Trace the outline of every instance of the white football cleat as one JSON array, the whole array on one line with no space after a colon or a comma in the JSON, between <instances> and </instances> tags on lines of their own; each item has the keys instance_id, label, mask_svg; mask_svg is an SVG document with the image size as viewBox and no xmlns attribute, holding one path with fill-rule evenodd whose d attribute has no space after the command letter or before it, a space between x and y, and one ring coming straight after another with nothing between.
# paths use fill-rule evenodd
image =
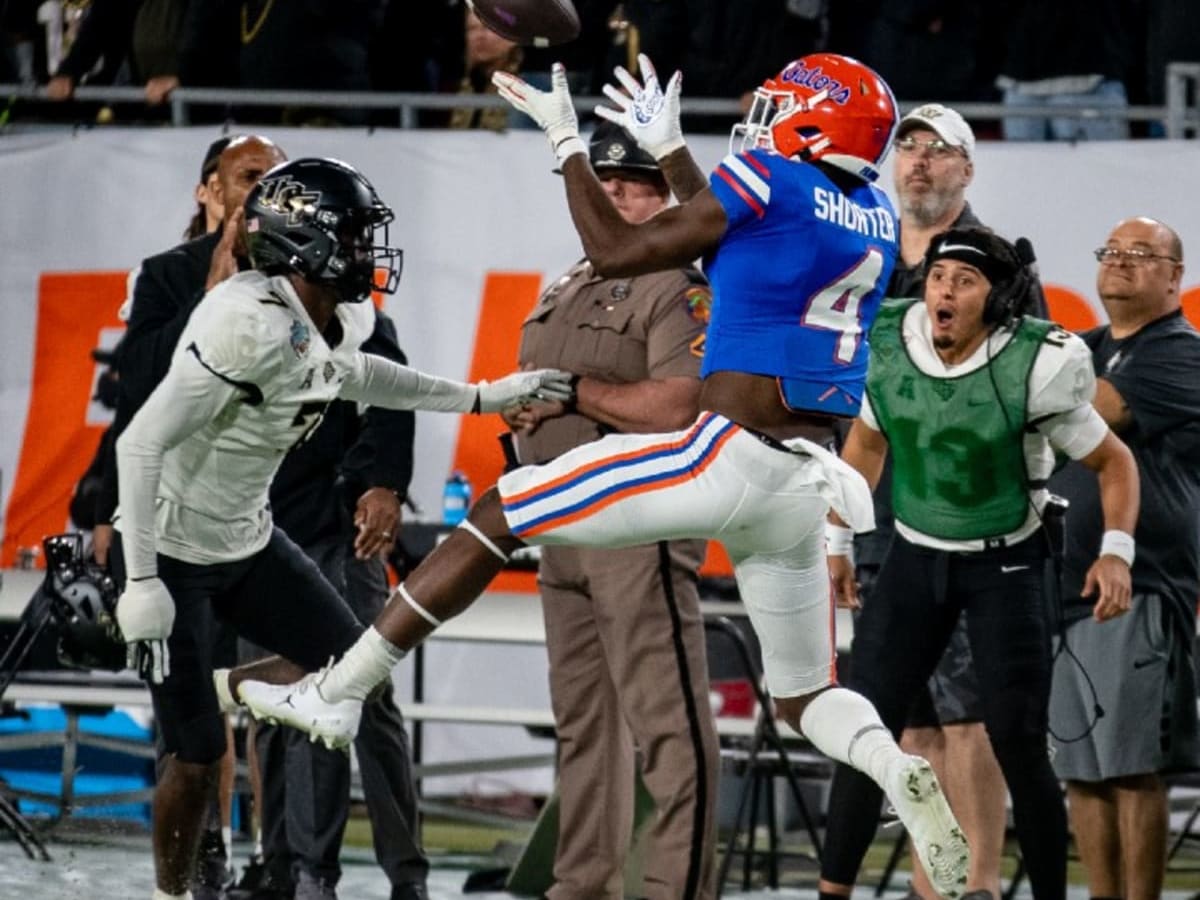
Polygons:
<instances>
[{"instance_id":1,"label":"white football cleat","mask_svg":"<svg viewBox=\"0 0 1200 900\"><path fill-rule=\"evenodd\" d=\"M966 838L947 802L932 767L922 757L908 756L896 764L889 774L888 800L905 828L934 889L943 897L952 900L961 896L966 886L969 867L969 848Z\"/></svg>"},{"instance_id":2,"label":"white football cleat","mask_svg":"<svg viewBox=\"0 0 1200 900\"><path fill-rule=\"evenodd\" d=\"M256 719L270 723L290 726L309 734L311 742L319 740L330 749L345 749L354 741L360 723L362 708L362 702L352 699L331 703L320 694L320 687L328 669L323 669L291 684L276 685L254 680L245 680L239 683L238 694L242 703Z\"/></svg>"}]
</instances>

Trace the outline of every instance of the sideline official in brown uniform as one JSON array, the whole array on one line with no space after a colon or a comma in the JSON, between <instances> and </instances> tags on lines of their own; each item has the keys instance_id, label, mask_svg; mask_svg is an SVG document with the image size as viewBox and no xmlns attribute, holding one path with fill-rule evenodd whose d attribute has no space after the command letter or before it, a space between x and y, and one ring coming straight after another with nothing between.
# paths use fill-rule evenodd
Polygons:
<instances>
[{"instance_id":1,"label":"sideline official in brown uniform","mask_svg":"<svg viewBox=\"0 0 1200 900\"><path fill-rule=\"evenodd\" d=\"M704 541L680 540L617 550L543 547L539 572L549 654L551 695L559 741L560 820L551 900L620 899L632 824L635 764L656 804L639 896L660 900L714 897L714 815L718 758L697 585ZM504 415L516 433L521 463L540 463L612 431L654 433L682 429L698 415L699 373L711 291L695 269L676 269L631 278L603 279L583 260L548 287L522 325L521 367L555 366L579 376L575 404L531 402ZM627 221L638 223L667 208L671 194L655 160L619 127L604 122L591 137L590 161L614 205Z\"/></svg>"}]
</instances>

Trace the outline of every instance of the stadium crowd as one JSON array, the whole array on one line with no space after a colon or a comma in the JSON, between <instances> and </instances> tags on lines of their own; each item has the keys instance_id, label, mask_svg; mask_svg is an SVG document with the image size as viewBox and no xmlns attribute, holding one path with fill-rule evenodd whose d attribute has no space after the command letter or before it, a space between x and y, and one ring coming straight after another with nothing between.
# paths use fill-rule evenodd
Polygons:
<instances>
[{"instance_id":1,"label":"stadium crowd","mask_svg":"<svg viewBox=\"0 0 1200 900\"><path fill-rule=\"evenodd\" d=\"M615 63L632 67L637 52L646 52L665 71L682 70L690 97L748 98L755 87L793 58L826 50L861 59L887 79L900 101L997 102L1017 104L1162 105L1167 62L1200 60L1200 8L1186 0L1064 0L1060 3L917 0L885 3L878 0L745 0L575 0L583 28L576 41L544 50L494 45L492 62L481 62L465 25L465 0L367 0L278 3L271 0L12 0L0 5L0 82L46 85L52 100L67 101L79 85L143 85L147 103L114 107L80 103L65 109L27 101L8 111L12 120L165 121L163 102L177 86L341 91L487 92L490 69L498 64L543 85L553 61L564 61L575 96L596 95ZM395 111L255 107L194 110L191 118L286 124L399 124ZM974 123L982 137L1069 139L1129 136L1123 117L1080 126L1079 120L1005 119ZM425 110L421 126L523 127L501 107L482 117ZM685 122L690 131L724 131L725 119L710 116ZM1159 136L1162 129L1155 123L1134 123L1132 136Z\"/></svg>"}]
</instances>

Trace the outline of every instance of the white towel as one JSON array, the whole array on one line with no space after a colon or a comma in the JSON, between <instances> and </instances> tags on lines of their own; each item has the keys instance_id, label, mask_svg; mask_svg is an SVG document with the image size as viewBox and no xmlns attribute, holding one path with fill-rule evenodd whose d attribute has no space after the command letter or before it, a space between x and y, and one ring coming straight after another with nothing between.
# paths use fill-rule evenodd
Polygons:
<instances>
[{"instance_id":1,"label":"white towel","mask_svg":"<svg viewBox=\"0 0 1200 900\"><path fill-rule=\"evenodd\" d=\"M824 482L820 488L821 495L849 527L859 533L873 530L875 526L874 509L870 488L861 474L834 454L814 442L801 438L792 438L783 442L791 450L807 453L822 464L824 472Z\"/></svg>"}]
</instances>

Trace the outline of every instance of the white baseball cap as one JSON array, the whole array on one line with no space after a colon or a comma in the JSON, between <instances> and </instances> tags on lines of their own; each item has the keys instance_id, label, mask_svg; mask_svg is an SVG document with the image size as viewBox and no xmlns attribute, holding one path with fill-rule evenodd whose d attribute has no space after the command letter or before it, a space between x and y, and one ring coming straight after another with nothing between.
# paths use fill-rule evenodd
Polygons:
<instances>
[{"instance_id":1,"label":"white baseball cap","mask_svg":"<svg viewBox=\"0 0 1200 900\"><path fill-rule=\"evenodd\" d=\"M916 128L926 128L932 130L949 145L962 148L968 159L972 159L975 145L975 137L971 128L964 118L955 110L937 103L929 103L916 108L902 118L897 130L897 139Z\"/></svg>"}]
</instances>

